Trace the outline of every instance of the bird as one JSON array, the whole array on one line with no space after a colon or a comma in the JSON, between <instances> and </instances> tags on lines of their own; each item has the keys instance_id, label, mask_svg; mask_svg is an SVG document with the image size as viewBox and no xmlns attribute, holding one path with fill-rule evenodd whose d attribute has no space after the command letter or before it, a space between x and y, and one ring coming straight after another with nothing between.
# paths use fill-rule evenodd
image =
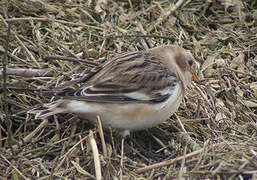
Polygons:
<instances>
[{"instance_id":1,"label":"bird","mask_svg":"<svg viewBox=\"0 0 257 180\"><path fill-rule=\"evenodd\" d=\"M147 129L156 126L165 121L178 110L186 91L187 87L191 84L192 80L197 81L197 66L194 58L189 51L177 45L163 45L146 50L130 52L121 54L107 60L94 68L87 74L77 79L63 84L53 90L57 99L53 102L45 104L40 108L32 110L28 113L35 114L35 119L44 119L56 114L63 113L71 113L77 115L92 122L97 122L97 116L100 116L104 128L113 128L118 131L122 137L126 137L132 132ZM68 88L75 84L80 85L75 89Z\"/></svg>"}]
</instances>

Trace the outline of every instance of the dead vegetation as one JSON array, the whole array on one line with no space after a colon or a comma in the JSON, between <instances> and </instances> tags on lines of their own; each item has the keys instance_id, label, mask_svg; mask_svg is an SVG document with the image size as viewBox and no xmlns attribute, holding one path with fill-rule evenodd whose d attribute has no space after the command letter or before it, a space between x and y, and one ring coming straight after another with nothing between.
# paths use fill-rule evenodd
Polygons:
<instances>
[{"instance_id":1,"label":"dead vegetation","mask_svg":"<svg viewBox=\"0 0 257 180\"><path fill-rule=\"evenodd\" d=\"M1 58L0 119L0 176L4 179L94 179L101 175L94 170L100 169L104 180L117 178L132 179L257 179L257 30L257 0L234 1L230 0L188 1L167 1L141 0L129 1L102 0L76 1L68 0L64 1L37 0L33 1L3 0L0 4L0 50ZM48 121L35 120L32 116L27 115L27 111L39 104L50 102L55 98L40 93L39 89L50 89L87 71L107 58L118 53L145 49L164 44L179 44L192 52L199 66L200 83L192 85L178 111L171 119L155 128L134 133L133 137L144 149L167 157L158 159L140 153L134 143L125 142L124 158L121 157L121 139L110 132L105 132L105 144L97 128L69 114L62 114L54 117ZM93 152L97 154L98 148L100 168L94 163ZM6 37L9 37L7 59L3 59L6 45ZM7 77L3 77L3 72L6 64ZM8 35L8 23L12 26ZM65 56L64 60L53 56ZM98 146L93 146L95 140ZM6 80L7 91L4 85Z\"/></svg>"}]
</instances>

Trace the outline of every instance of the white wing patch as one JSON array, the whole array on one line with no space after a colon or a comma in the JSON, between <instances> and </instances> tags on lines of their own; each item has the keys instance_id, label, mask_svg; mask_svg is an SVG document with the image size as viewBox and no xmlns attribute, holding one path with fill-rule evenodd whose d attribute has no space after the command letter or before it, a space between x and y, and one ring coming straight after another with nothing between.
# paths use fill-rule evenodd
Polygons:
<instances>
[{"instance_id":1,"label":"white wing patch","mask_svg":"<svg viewBox=\"0 0 257 180\"><path fill-rule=\"evenodd\" d=\"M159 104L157 104L155 105L160 107L157 107L161 109L164 108L170 104L174 103L175 104L179 103L180 105L180 100L178 100L178 97L181 93L181 88L180 84L177 84L172 91L172 93L168 99L168 100L165 101ZM168 90L167 88L163 90L162 91L161 93L170 92L170 90Z\"/></svg>"},{"instance_id":2,"label":"white wing patch","mask_svg":"<svg viewBox=\"0 0 257 180\"><path fill-rule=\"evenodd\" d=\"M130 93L126 93L125 95L131 98L139 100L146 101L152 99L150 97L142 93L138 92L132 92Z\"/></svg>"},{"instance_id":3,"label":"white wing patch","mask_svg":"<svg viewBox=\"0 0 257 180\"><path fill-rule=\"evenodd\" d=\"M167 88L157 91L162 95L170 94L171 92L171 87L165 87ZM175 86L174 90L176 88ZM173 92L173 89L172 90Z\"/></svg>"}]
</instances>

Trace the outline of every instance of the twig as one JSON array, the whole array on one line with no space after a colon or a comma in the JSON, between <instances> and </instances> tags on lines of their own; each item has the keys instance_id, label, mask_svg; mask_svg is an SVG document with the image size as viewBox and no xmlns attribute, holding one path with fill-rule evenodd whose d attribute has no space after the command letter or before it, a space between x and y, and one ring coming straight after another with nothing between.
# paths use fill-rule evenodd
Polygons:
<instances>
[{"instance_id":1,"label":"twig","mask_svg":"<svg viewBox=\"0 0 257 180\"><path fill-rule=\"evenodd\" d=\"M103 31L101 30L103 30L101 27L93 26L86 24L79 23L75 23L68 21L54 19L48 18L39 18L31 17L28 17L24 18L17 18L5 19L5 21L9 22L24 21L29 21L33 20L38 21L43 21L52 22L50 21L57 22L63 24L65 24L73 26L81 26L94 29L99 30Z\"/></svg>"},{"instance_id":2,"label":"twig","mask_svg":"<svg viewBox=\"0 0 257 180\"><path fill-rule=\"evenodd\" d=\"M33 20L38 21L49 21L49 18L40 18L30 17L26 17L24 18L18 18L4 19L8 22L12 22L23 21L29 21Z\"/></svg>"},{"instance_id":3,"label":"twig","mask_svg":"<svg viewBox=\"0 0 257 180\"><path fill-rule=\"evenodd\" d=\"M7 75L6 70L7 60L7 56L9 45L9 39L10 35L11 25L12 24L8 23L8 30L6 38L5 50L3 59L2 63L3 67L3 73L2 71L3 77L3 98L4 110L6 117L6 123L8 131L8 142L10 147L12 148L11 144L11 135L12 137L11 128L11 121L9 117L8 105L7 96ZM0 130L1 132L1 128ZM12 150L14 149L10 149Z\"/></svg>"},{"instance_id":4,"label":"twig","mask_svg":"<svg viewBox=\"0 0 257 180\"><path fill-rule=\"evenodd\" d=\"M121 146L121 153L120 168L120 178L121 180L123 176L123 172L124 160L124 139L125 141L124 137L122 137Z\"/></svg>"},{"instance_id":5,"label":"twig","mask_svg":"<svg viewBox=\"0 0 257 180\"><path fill-rule=\"evenodd\" d=\"M253 78L257 78L257 75L252 75L254 74L247 73L237 70L231 68L227 68L227 69L232 71L236 73L240 73L241 74L253 77Z\"/></svg>"},{"instance_id":6,"label":"twig","mask_svg":"<svg viewBox=\"0 0 257 180\"><path fill-rule=\"evenodd\" d=\"M43 122L41 122L41 123L37 128L24 138L22 138L24 139L17 144L19 145L14 145L13 148L14 150L18 149L18 147L29 142L40 130L48 124L48 120L46 119L45 118Z\"/></svg>"},{"instance_id":7,"label":"twig","mask_svg":"<svg viewBox=\"0 0 257 180\"><path fill-rule=\"evenodd\" d=\"M36 179L40 180L51 179L55 179L52 177L54 176L58 177L58 179L68 180L72 180L68 178L61 175L65 174L64 172L60 172L51 174L51 173L44 165L40 160L39 162L40 166L44 173L49 175L39 178ZM66 172L70 170L65 169Z\"/></svg>"},{"instance_id":8,"label":"twig","mask_svg":"<svg viewBox=\"0 0 257 180\"><path fill-rule=\"evenodd\" d=\"M106 159L107 157L107 151L104 135L101 121L100 116L97 116L97 121L99 133L101 140L101 142L103 150L103 154Z\"/></svg>"},{"instance_id":9,"label":"twig","mask_svg":"<svg viewBox=\"0 0 257 180\"><path fill-rule=\"evenodd\" d=\"M25 45L20 39L17 34L16 31L14 34L15 38L24 49L30 58L37 66L37 67L41 68L40 64L39 64L35 58Z\"/></svg>"},{"instance_id":10,"label":"twig","mask_svg":"<svg viewBox=\"0 0 257 180\"><path fill-rule=\"evenodd\" d=\"M183 179L183 175L185 170L185 158L182 159L182 160L180 169L178 173L178 179ZM187 144L184 149L184 157L186 155L187 149Z\"/></svg>"},{"instance_id":11,"label":"twig","mask_svg":"<svg viewBox=\"0 0 257 180\"><path fill-rule=\"evenodd\" d=\"M178 122L179 122L179 126L180 125L183 132L183 133L188 134L184 127L184 126L179 117L175 114L176 117Z\"/></svg>"},{"instance_id":12,"label":"twig","mask_svg":"<svg viewBox=\"0 0 257 180\"><path fill-rule=\"evenodd\" d=\"M159 25L164 21L175 11L183 4L185 0L179 0L177 3L170 8L170 7L167 9L163 11L166 13L164 13L159 17L154 25L150 26L150 28L148 28L147 33L151 33L154 29L155 27Z\"/></svg>"},{"instance_id":13,"label":"twig","mask_svg":"<svg viewBox=\"0 0 257 180\"><path fill-rule=\"evenodd\" d=\"M26 64L28 63L24 60L18 57L11 53L7 52L7 56L10 58L15 59L13 60L19 61L25 64ZM4 47L3 49L0 45L0 52L3 53L5 52Z\"/></svg>"},{"instance_id":14,"label":"twig","mask_svg":"<svg viewBox=\"0 0 257 180\"><path fill-rule=\"evenodd\" d=\"M15 170L23 179L28 180L30 179L26 177L25 177L20 170L9 161L5 156L0 153L0 156L14 169L15 169Z\"/></svg>"},{"instance_id":15,"label":"twig","mask_svg":"<svg viewBox=\"0 0 257 180\"><path fill-rule=\"evenodd\" d=\"M89 177L90 178L95 179L95 176L94 176L82 168L77 162L73 161L70 162L74 165L74 166L78 172L84 175Z\"/></svg>"},{"instance_id":16,"label":"twig","mask_svg":"<svg viewBox=\"0 0 257 180\"><path fill-rule=\"evenodd\" d=\"M64 50L63 54L64 52L67 53L69 56L77 58L76 54L73 53L75 52L73 52L67 47L62 43L56 39L52 37L47 37L45 38L51 41L59 47L60 47L60 49Z\"/></svg>"},{"instance_id":17,"label":"twig","mask_svg":"<svg viewBox=\"0 0 257 180\"><path fill-rule=\"evenodd\" d=\"M96 176L96 180L101 180L102 178L101 167L100 163L99 154L96 142L93 136L93 133L90 129L89 136L89 140L92 150L94 159L95 171L96 175L94 176Z\"/></svg>"},{"instance_id":18,"label":"twig","mask_svg":"<svg viewBox=\"0 0 257 180\"><path fill-rule=\"evenodd\" d=\"M167 166L172 164L178 161L194 156L206 150L206 146L204 146L204 147L196 151L194 151L183 156L178 157L173 159L162 161L162 162L151 165L141 168L139 168L134 171L137 173L141 173L152 170L153 169L155 169ZM209 145L213 148L217 147L226 143L222 142L220 143Z\"/></svg>"},{"instance_id":19,"label":"twig","mask_svg":"<svg viewBox=\"0 0 257 180\"><path fill-rule=\"evenodd\" d=\"M135 172L137 173L141 173L152 170L153 169L159 168L170 165L178 161L194 156L200 153L205 149L203 148L201 149L188 154L172 159L168 160L158 163L148 166L141 168L136 169Z\"/></svg>"},{"instance_id":20,"label":"twig","mask_svg":"<svg viewBox=\"0 0 257 180\"><path fill-rule=\"evenodd\" d=\"M55 169L56 172L63 164L66 159L73 151L78 145L88 138L88 136L85 136L85 137L79 140L79 142L78 142L72 147L67 151L69 152L66 152L63 156L61 161Z\"/></svg>"},{"instance_id":21,"label":"twig","mask_svg":"<svg viewBox=\"0 0 257 180\"><path fill-rule=\"evenodd\" d=\"M52 72L48 70L44 69L34 69L28 68L30 69L22 68L6 68L6 74L8 75L12 75L26 77L35 77L48 76L52 76ZM0 74L3 70L0 69Z\"/></svg>"},{"instance_id":22,"label":"twig","mask_svg":"<svg viewBox=\"0 0 257 180\"><path fill-rule=\"evenodd\" d=\"M42 59L47 60L55 60L53 59L58 60L60 60L69 61L77 63L84 63L90 65L94 67L99 65L99 64L94 62L82 59L70 57L56 56L46 56Z\"/></svg>"},{"instance_id":23,"label":"twig","mask_svg":"<svg viewBox=\"0 0 257 180\"><path fill-rule=\"evenodd\" d=\"M189 146L192 150L197 150L201 148L199 144L198 144L193 140L185 129L183 124L178 116L175 114L176 117L180 125L183 132L181 133L182 139L182 141L185 141Z\"/></svg>"},{"instance_id":24,"label":"twig","mask_svg":"<svg viewBox=\"0 0 257 180\"><path fill-rule=\"evenodd\" d=\"M116 35L112 36L110 35L105 37L106 39L113 38L125 38L123 37L128 38L134 37L143 38L155 38L166 39L171 41L175 41L176 39L173 37L166 36L152 35L142 35L144 34L140 35L141 34L137 35L127 35L123 34L125 35L120 35L114 36Z\"/></svg>"},{"instance_id":25,"label":"twig","mask_svg":"<svg viewBox=\"0 0 257 180\"><path fill-rule=\"evenodd\" d=\"M6 87L7 79L7 69L6 71L7 67L6 69L7 61L7 54L9 46L9 42L10 30L10 24L8 24L8 32L6 38L5 50L2 62L3 70L2 69L3 82L2 87L3 85L3 97L5 98L3 98L5 106L5 111L6 115L8 114L7 99L7 85Z\"/></svg>"}]
</instances>

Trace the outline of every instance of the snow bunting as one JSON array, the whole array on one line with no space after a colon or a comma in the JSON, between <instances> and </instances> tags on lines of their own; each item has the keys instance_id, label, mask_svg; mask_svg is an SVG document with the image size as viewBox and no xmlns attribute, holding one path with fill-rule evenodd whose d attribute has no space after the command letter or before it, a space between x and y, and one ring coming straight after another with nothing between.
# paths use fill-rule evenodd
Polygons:
<instances>
[{"instance_id":1,"label":"snow bunting","mask_svg":"<svg viewBox=\"0 0 257 180\"><path fill-rule=\"evenodd\" d=\"M123 137L127 135L131 132L148 128L153 127L166 120L178 109L183 97L187 86L191 83L192 79L196 79L195 73L196 67L193 56L187 51L181 47L174 45L167 45L154 48L144 51L139 51L122 54L108 60L99 66L93 68L91 72L78 80L74 80L65 85L55 89L56 96L61 98L49 104L44 104L45 110L31 111L30 113L36 113L35 118L42 119L58 113L73 113L78 115L91 121L96 121L96 116L99 115L102 121L103 127L111 127L117 129ZM80 84L79 88L71 91L68 87L74 84Z\"/></svg>"}]
</instances>

